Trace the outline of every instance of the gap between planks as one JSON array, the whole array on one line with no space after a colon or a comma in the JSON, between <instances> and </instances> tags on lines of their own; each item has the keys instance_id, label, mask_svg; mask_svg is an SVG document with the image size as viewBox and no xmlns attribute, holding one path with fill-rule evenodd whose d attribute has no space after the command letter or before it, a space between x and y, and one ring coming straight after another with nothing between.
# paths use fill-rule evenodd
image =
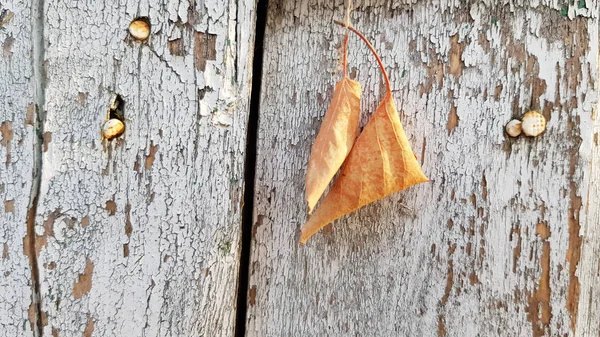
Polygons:
<instances>
[{"instance_id":1,"label":"gap between planks","mask_svg":"<svg viewBox=\"0 0 600 337\"><path fill-rule=\"evenodd\" d=\"M250 107L247 129L246 146L246 155L244 175L244 190L241 235L240 261L239 265L237 298L235 330L234 337L245 337L250 260L253 222L254 195L257 147L258 126L260 103L260 96L262 77L263 55L263 44L267 18L268 0L258 0L255 29L255 41L253 53L253 62Z\"/></svg>"}]
</instances>

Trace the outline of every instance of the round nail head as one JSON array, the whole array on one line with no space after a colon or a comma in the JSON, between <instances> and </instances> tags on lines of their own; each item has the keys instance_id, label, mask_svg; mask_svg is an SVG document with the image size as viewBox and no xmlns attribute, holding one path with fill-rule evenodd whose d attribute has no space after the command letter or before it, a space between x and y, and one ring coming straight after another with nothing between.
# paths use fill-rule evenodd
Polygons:
<instances>
[{"instance_id":1,"label":"round nail head","mask_svg":"<svg viewBox=\"0 0 600 337\"><path fill-rule=\"evenodd\" d=\"M523 116L522 121L522 129L523 133L527 136L535 137L545 131L546 125L546 121L543 115L536 111L529 111Z\"/></svg>"},{"instance_id":2,"label":"round nail head","mask_svg":"<svg viewBox=\"0 0 600 337\"><path fill-rule=\"evenodd\" d=\"M145 20L141 19L135 19L130 23L129 28L129 33L136 39L142 41L147 39L150 34L150 27L149 23Z\"/></svg>"},{"instance_id":3,"label":"round nail head","mask_svg":"<svg viewBox=\"0 0 600 337\"><path fill-rule=\"evenodd\" d=\"M517 137L521 134L522 130L522 124L521 120L513 119L505 126L505 130L508 135L512 137Z\"/></svg>"},{"instance_id":4,"label":"round nail head","mask_svg":"<svg viewBox=\"0 0 600 337\"><path fill-rule=\"evenodd\" d=\"M124 123L118 119L114 118L107 120L104 124L102 128L102 134L105 139L110 140L114 138L118 137L124 133L125 127Z\"/></svg>"}]
</instances>

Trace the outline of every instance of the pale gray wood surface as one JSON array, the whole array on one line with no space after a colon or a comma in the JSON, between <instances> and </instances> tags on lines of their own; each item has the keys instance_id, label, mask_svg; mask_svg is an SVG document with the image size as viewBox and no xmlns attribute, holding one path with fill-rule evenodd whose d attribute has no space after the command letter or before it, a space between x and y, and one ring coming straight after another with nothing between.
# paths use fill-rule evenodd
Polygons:
<instances>
[{"instance_id":1,"label":"pale gray wood surface","mask_svg":"<svg viewBox=\"0 0 600 337\"><path fill-rule=\"evenodd\" d=\"M37 320L33 292L32 270L29 257L32 250L27 237L27 221L32 187L36 137L35 78L31 59L32 43L31 7L29 2L8 0L0 2L0 336L33 336Z\"/></svg>"},{"instance_id":2,"label":"pale gray wood surface","mask_svg":"<svg viewBox=\"0 0 600 337\"><path fill-rule=\"evenodd\" d=\"M594 118L598 109L598 1L582 1L563 7L555 2L435 1L359 1L352 16L354 24L372 40L389 72L400 117L413 148L431 182L408 189L346 216L312 238L305 247L298 244L299 232L308 211L303 201L305 172L310 149L340 73L337 63L342 32L331 20L344 18L343 1L279 1L271 1L267 21L261 100L247 336L599 336L598 253L600 249L598 193L598 123ZM363 126L385 91L377 65L368 50L354 35L350 41L349 70L363 84ZM503 125L531 108L540 110L548 120L548 130L539 138L506 138Z\"/></svg>"},{"instance_id":3,"label":"pale gray wood surface","mask_svg":"<svg viewBox=\"0 0 600 337\"><path fill-rule=\"evenodd\" d=\"M243 168L248 111L254 24L254 1L119 1L105 0L88 2L74 1L46 2L45 13L46 120L44 138L43 173L36 224L36 234L43 239L43 245L38 247L43 311L48 316L43 336L231 336L234 330L243 183ZM108 142L100 140L100 131L112 92L120 93L125 101L126 132L123 138ZM144 44L131 39L127 32L128 23L137 16L148 16L152 25L151 37Z\"/></svg>"}]
</instances>

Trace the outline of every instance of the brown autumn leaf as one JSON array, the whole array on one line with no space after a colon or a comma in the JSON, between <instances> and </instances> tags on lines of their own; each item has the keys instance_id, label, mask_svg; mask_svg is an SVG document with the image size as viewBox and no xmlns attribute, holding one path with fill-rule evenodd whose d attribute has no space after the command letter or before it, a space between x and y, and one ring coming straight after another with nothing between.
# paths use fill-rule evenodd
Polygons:
<instances>
[{"instance_id":1,"label":"brown autumn leaf","mask_svg":"<svg viewBox=\"0 0 600 337\"><path fill-rule=\"evenodd\" d=\"M357 136L360 111L361 84L349 78L346 69L347 62L346 57L347 52L348 34L346 34L344 45L344 55L343 59L344 75L341 81L337 83L330 106L325 115L319 132L312 147L306 175L306 199L310 213L341 166L352 147Z\"/></svg>"},{"instance_id":2,"label":"brown autumn leaf","mask_svg":"<svg viewBox=\"0 0 600 337\"><path fill-rule=\"evenodd\" d=\"M357 209L391 194L419 183L428 181L421 168L413 152L400 122L391 91L391 87L387 74L379 57L372 46L361 33L349 26L348 28L358 34L367 44L376 57L386 82L387 93L357 140L349 154L336 181L317 209L302 228L300 242L305 243L316 232L331 222Z\"/></svg>"}]
</instances>

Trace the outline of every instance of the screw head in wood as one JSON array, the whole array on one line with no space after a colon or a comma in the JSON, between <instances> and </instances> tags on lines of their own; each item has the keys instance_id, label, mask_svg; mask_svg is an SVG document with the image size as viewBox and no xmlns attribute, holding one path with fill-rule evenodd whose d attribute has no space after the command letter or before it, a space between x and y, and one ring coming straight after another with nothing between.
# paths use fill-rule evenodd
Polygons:
<instances>
[{"instance_id":1,"label":"screw head in wood","mask_svg":"<svg viewBox=\"0 0 600 337\"><path fill-rule=\"evenodd\" d=\"M523 116L522 121L522 129L523 133L527 136L535 137L544 132L546 126L546 121L544 116L540 113L536 111L529 111Z\"/></svg>"},{"instance_id":2,"label":"screw head in wood","mask_svg":"<svg viewBox=\"0 0 600 337\"><path fill-rule=\"evenodd\" d=\"M125 126L123 122L118 119L114 118L110 119L108 119L103 125L102 130L102 134L105 139L110 140L115 138L118 137L123 134L125 130Z\"/></svg>"},{"instance_id":3,"label":"screw head in wood","mask_svg":"<svg viewBox=\"0 0 600 337\"><path fill-rule=\"evenodd\" d=\"M513 119L505 126L505 130L508 135L512 137L517 137L521 134L522 130L522 124L521 120Z\"/></svg>"},{"instance_id":4,"label":"screw head in wood","mask_svg":"<svg viewBox=\"0 0 600 337\"><path fill-rule=\"evenodd\" d=\"M136 39L142 41L146 40L150 34L150 25L149 21L145 18L138 18L133 20L130 24L128 29L130 34Z\"/></svg>"}]
</instances>

